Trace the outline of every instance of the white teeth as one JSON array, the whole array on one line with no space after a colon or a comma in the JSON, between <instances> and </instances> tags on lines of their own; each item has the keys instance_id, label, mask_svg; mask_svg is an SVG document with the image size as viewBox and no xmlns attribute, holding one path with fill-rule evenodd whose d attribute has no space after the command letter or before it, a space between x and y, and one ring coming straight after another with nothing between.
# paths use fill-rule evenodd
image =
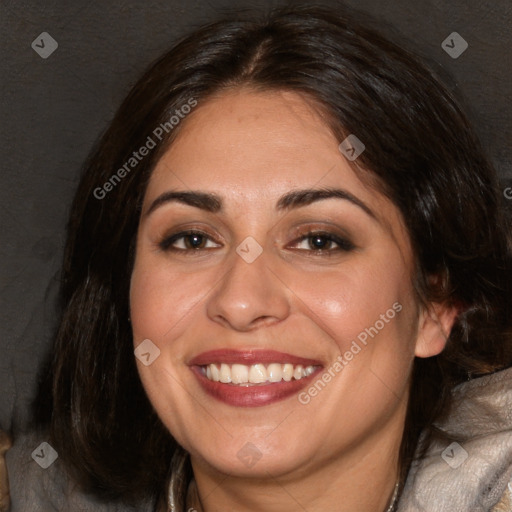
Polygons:
<instances>
[{"instance_id":1,"label":"white teeth","mask_svg":"<svg viewBox=\"0 0 512 512\"><path fill-rule=\"evenodd\" d=\"M249 383L262 383L267 381L267 371L264 365L261 364L251 365L249 372Z\"/></svg>"},{"instance_id":2,"label":"white teeth","mask_svg":"<svg viewBox=\"0 0 512 512\"><path fill-rule=\"evenodd\" d=\"M293 376L293 365L291 364L284 364L283 367L283 380L287 381L291 381L291 380Z\"/></svg>"},{"instance_id":3,"label":"white teeth","mask_svg":"<svg viewBox=\"0 0 512 512\"><path fill-rule=\"evenodd\" d=\"M239 364L233 364L231 368L231 377L232 383L236 384L247 383L249 380L249 370L247 366Z\"/></svg>"},{"instance_id":4,"label":"white teeth","mask_svg":"<svg viewBox=\"0 0 512 512\"><path fill-rule=\"evenodd\" d=\"M307 376L311 375L315 370L313 366L309 366L305 368L304 371L306 375Z\"/></svg>"},{"instance_id":5,"label":"white teeth","mask_svg":"<svg viewBox=\"0 0 512 512\"><path fill-rule=\"evenodd\" d=\"M230 383L231 381L231 370L228 364L221 364L220 373L220 382L225 383Z\"/></svg>"},{"instance_id":6,"label":"white teeth","mask_svg":"<svg viewBox=\"0 0 512 512\"><path fill-rule=\"evenodd\" d=\"M319 367L313 366L304 367L300 365L273 363L266 366L261 363L249 366L240 364L227 364L223 363L219 365L215 364L209 364L204 369L204 373L207 379L213 381L227 384L242 385L260 384L268 382L280 382L283 380L287 382L293 379L297 380L309 376Z\"/></svg>"},{"instance_id":7,"label":"white teeth","mask_svg":"<svg viewBox=\"0 0 512 512\"><path fill-rule=\"evenodd\" d=\"M211 372L211 380L218 382L220 381L220 372L217 366L212 364L207 367L210 368ZM208 379L208 374L207 377Z\"/></svg>"},{"instance_id":8,"label":"white teeth","mask_svg":"<svg viewBox=\"0 0 512 512\"><path fill-rule=\"evenodd\" d=\"M299 365L295 367L293 375L294 379L298 380L299 379L303 376L302 373L302 369L303 369L302 365Z\"/></svg>"},{"instance_id":9,"label":"white teeth","mask_svg":"<svg viewBox=\"0 0 512 512\"><path fill-rule=\"evenodd\" d=\"M282 365L277 363L273 363L268 366L267 370L268 376L268 380L271 382L279 382L282 380L282 376L283 372L282 369Z\"/></svg>"}]
</instances>

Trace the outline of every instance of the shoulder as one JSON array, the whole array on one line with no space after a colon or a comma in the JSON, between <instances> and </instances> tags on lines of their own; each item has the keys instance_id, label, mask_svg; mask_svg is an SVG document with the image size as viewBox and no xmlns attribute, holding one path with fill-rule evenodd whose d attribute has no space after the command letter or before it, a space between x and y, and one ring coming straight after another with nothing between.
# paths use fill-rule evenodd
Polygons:
<instances>
[{"instance_id":1,"label":"shoulder","mask_svg":"<svg viewBox=\"0 0 512 512\"><path fill-rule=\"evenodd\" d=\"M454 406L448 419L438 426L452 442L434 441L424 458L413 463L400 502L403 508L398 510L416 511L431 510L457 512L470 510L474 512L511 512L509 484L512 480L512 368L478 378L458 386L454 391Z\"/></svg>"},{"instance_id":2,"label":"shoulder","mask_svg":"<svg viewBox=\"0 0 512 512\"><path fill-rule=\"evenodd\" d=\"M4 474L8 477L11 506L11 512L45 512L49 510L70 510L84 512L133 512L151 509L132 508L118 503L107 503L101 502L94 497L81 491L78 486L70 477L59 455L44 436L32 432L16 437L5 455L5 463ZM0 512L5 509L0 508Z\"/></svg>"},{"instance_id":3,"label":"shoulder","mask_svg":"<svg viewBox=\"0 0 512 512\"><path fill-rule=\"evenodd\" d=\"M490 512L512 512L512 483L509 483L500 501Z\"/></svg>"}]
</instances>

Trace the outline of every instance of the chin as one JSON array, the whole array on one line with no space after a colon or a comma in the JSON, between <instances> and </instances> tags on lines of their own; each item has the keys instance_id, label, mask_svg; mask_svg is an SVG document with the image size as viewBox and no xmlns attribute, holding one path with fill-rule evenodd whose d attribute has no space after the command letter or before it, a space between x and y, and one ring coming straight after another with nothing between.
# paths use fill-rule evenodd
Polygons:
<instances>
[{"instance_id":1,"label":"chin","mask_svg":"<svg viewBox=\"0 0 512 512\"><path fill-rule=\"evenodd\" d=\"M292 473L304 466L309 458L306 456L300 459L297 456L297 450L288 448L284 449L267 451L264 446L247 441L239 450L234 450L224 451L221 449L207 450L207 452L195 452L195 457L199 458L216 471L236 477L244 478L247 477L261 479L275 478L287 474Z\"/></svg>"}]
</instances>

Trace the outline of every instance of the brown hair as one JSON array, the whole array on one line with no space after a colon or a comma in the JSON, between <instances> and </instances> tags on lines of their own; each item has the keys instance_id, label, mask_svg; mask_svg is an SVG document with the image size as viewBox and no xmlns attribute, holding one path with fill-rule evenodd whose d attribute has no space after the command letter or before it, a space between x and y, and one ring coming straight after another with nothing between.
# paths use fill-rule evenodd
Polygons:
<instances>
[{"instance_id":1,"label":"brown hair","mask_svg":"<svg viewBox=\"0 0 512 512\"><path fill-rule=\"evenodd\" d=\"M433 301L457 304L461 309L445 349L439 356L414 361L409 405L400 454L401 477L404 482L422 429L427 433L424 449L433 435L442 435L434 424L449 413L453 387L464 380L512 366L511 258L496 177L469 123L452 94L418 58L393 43L343 9L295 6L274 11L262 21L233 19L212 24L195 31L157 61L132 89L87 162L72 206L62 276L62 313L46 387L40 393L51 401L51 416L42 414L39 421L50 428L52 442L78 480L105 497L134 501L145 498L157 499L163 488L172 455L179 447L154 412L141 385L134 360L128 294L140 208L149 176L156 162L186 121L165 135L164 141L100 199L94 192L122 167L153 131L192 98L200 103L221 89L246 85L264 90L290 90L314 99L323 109L340 142L348 133L356 133L367 147L358 160L361 172L371 177L400 210L406 222L416 258L415 286L419 300L426 305Z\"/></svg>"}]
</instances>

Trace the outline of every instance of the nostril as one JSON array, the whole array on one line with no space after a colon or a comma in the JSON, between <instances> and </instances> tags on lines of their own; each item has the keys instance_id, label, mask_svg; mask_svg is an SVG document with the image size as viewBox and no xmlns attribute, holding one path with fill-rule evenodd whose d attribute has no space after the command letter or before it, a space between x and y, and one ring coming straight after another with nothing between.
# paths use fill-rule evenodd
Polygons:
<instances>
[{"instance_id":1,"label":"nostril","mask_svg":"<svg viewBox=\"0 0 512 512\"><path fill-rule=\"evenodd\" d=\"M251 320L244 320L240 318L235 319L231 316L229 319L222 315L217 315L211 319L220 324L224 327L231 328L241 332L249 332L256 329L263 327L269 326L277 323L280 321L278 318L267 315L261 316Z\"/></svg>"}]
</instances>

